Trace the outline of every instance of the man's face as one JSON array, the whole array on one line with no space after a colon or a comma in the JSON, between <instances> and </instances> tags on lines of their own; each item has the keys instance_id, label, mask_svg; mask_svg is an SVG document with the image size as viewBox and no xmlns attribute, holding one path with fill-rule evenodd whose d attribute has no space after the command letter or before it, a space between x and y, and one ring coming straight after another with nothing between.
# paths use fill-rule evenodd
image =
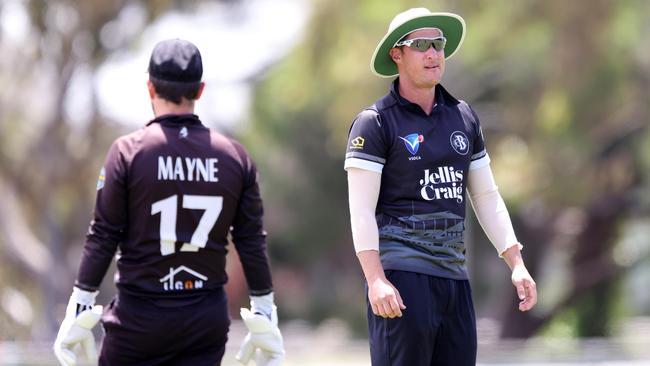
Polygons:
<instances>
[{"instance_id":1,"label":"man's face","mask_svg":"<svg viewBox=\"0 0 650 366\"><path fill-rule=\"evenodd\" d=\"M426 51L422 51L406 46L403 46L391 49L391 57L398 67L400 79L411 83L420 88L431 88L440 82L444 73L445 65L445 58L444 49L436 51L434 47L429 47ZM442 36L442 31L432 28L414 31L406 36L404 40L420 38L434 38Z\"/></svg>"}]
</instances>

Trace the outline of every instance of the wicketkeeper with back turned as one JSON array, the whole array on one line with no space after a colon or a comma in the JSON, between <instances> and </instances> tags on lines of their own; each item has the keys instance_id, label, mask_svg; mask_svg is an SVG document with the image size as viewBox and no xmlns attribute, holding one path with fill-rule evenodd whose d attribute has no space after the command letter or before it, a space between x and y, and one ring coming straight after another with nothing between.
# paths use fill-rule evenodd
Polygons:
<instances>
[{"instance_id":1,"label":"wicketkeeper with back turned","mask_svg":"<svg viewBox=\"0 0 650 366\"><path fill-rule=\"evenodd\" d=\"M277 325L277 316L262 220L263 212L256 167L240 143L206 127L194 112L194 103L203 91L201 55L196 46L188 41L175 39L159 42L150 57L148 89L155 118L139 130L119 138L112 144L99 177L94 217L90 225L73 291L54 346L55 355L62 365L76 365L75 345L80 344L91 361L96 361L95 345L91 330L100 318L105 332L98 361L99 365L219 365L223 357L230 323L224 286L227 280L225 265L229 233L240 258L249 288L251 309L242 309L242 318L251 331L245 338L237 358L245 365L254 355L257 365L278 366L284 358L283 341ZM116 296L106 309L94 304L99 286L117 251Z\"/></svg>"}]
</instances>

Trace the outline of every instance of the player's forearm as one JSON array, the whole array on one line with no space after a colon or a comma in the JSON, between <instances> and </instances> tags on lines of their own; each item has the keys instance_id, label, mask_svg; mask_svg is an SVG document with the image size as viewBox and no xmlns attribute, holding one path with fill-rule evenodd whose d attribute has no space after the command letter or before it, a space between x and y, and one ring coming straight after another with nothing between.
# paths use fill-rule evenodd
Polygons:
<instances>
[{"instance_id":1,"label":"player's forearm","mask_svg":"<svg viewBox=\"0 0 650 366\"><path fill-rule=\"evenodd\" d=\"M265 295L273 291L272 280L268 256L267 257L266 243L264 237L249 237L245 240L232 238L238 253L249 289L250 295L257 296Z\"/></svg>"},{"instance_id":2,"label":"player's forearm","mask_svg":"<svg viewBox=\"0 0 650 366\"><path fill-rule=\"evenodd\" d=\"M495 183L489 166L470 171L469 180L469 186L470 200L479 222L481 226L500 256L508 249L513 246L517 246L521 250L521 245L518 241L515 234L508 211Z\"/></svg>"},{"instance_id":3,"label":"player's forearm","mask_svg":"<svg viewBox=\"0 0 650 366\"><path fill-rule=\"evenodd\" d=\"M92 241L87 241L84 247L76 281L74 285L86 291L96 291L99 287L115 255L116 246L105 245Z\"/></svg>"},{"instance_id":4,"label":"player's forearm","mask_svg":"<svg viewBox=\"0 0 650 366\"><path fill-rule=\"evenodd\" d=\"M349 205L351 226L354 246L357 253L368 250L379 251L378 242L378 230L375 215L378 199L381 181L381 174L376 172L364 170L356 168L348 168L348 175Z\"/></svg>"},{"instance_id":5,"label":"player's forearm","mask_svg":"<svg viewBox=\"0 0 650 366\"><path fill-rule=\"evenodd\" d=\"M509 214L503 201L497 190L489 196L483 197L484 201L473 199L472 203L478 219L481 226L500 256L509 248L513 246L519 247L520 245L514 231Z\"/></svg>"},{"instance_id":6,"label":"player's forearm","mask_svg":"<svg viewBox=\"0 0 650 366\"><path fill-rule=\"evenodd\" d=\"M512 271L519 266L524 266L524 263L519 246L516 245L509 248L502 253L502 257Z\"/></svg>"},{"instance_id":7,"label":"player's forearm","mask_svg":"<svg viewBox=\"0 0 650 366\"><path fill-rule=\"evenodd\" d=\"M359 261L363 272L367 282L371 283L378 279L384 279L385 275L383 267L380 259L379 252L375 250L363 250L365 251L358 252L357 255Z\"/></svg>"},{"instance_id":8,"label":"player's forearm","mask_svg":"<svg viewBox=\"0 0 650 366\"><path fill-rule=\"evenodd\" d=\"M356 253L360 263L366 279L369 284L378 278L384 278L384 273L379 254L378 233L378 229L374 213L369 210L371 209L361 210L354 209L351 204L351 222L353 238Z\"/></svg>"},{"instance_id":9,"label":"player's forearm","mask_svg":"<svg viewBox=\"0 0 650 366\"><path fill-rule=\"evenodd\" d=\"M368 207L367 209L355 208L351 205L350 214L351 212L351 227L354 246L357 253L364 251L371 250L378 251L379 249L378 240L378 229L376 220L374 214L374 209L371 211Z\"/></svg>"}]
</instances>

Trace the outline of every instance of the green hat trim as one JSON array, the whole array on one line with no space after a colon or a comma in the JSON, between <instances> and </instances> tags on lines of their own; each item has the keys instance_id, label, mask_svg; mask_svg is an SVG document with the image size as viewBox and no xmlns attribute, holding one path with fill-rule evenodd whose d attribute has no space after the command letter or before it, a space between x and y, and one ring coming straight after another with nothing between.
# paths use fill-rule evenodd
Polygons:
<instances>
[{"instance_id":1,"label":"green hat trim","mask_svg":"<svg viewBox=\"0 0 650 366\"><path fill-rule=\"evenodd\" d=\"M459 48L463 41L465 36L465 22L461 16L451 13L433 13L424 8L413 8L397 15L390 24L387 34L382 39L375 50L371 62L371 70L377 75L381 77L392 77L398 74L397 66L391 58L389 54L390 49L405 36L416 30L426 28L437 28L441 30L447 41L444 50L446 60L454 55Z\"/></svg>"}]
</instances>

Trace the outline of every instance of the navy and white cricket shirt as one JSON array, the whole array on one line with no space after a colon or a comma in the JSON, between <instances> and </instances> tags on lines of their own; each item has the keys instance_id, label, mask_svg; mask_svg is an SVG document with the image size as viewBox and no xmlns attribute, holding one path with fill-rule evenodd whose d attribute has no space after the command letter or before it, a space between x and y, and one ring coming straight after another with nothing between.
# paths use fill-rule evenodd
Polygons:
<instances>
[{"instance_id":1,"label":"navy and white cricket shirt","mask_svg":"<svg viewBox=\"0 0 650 366\"><path fill-rule=\"evenodd\" d=\"M419 106L400 96L398 90L399 77L393 83L389 93L361 112L353 122L349 134L345 165L345 169L353 167L381 173L381 184L376 213L376 217L379 230L379 245L381 260L385 270L403 270L454 279L467 279L464 237L464 226L467 183L469 171L488 165L490 160L486 151L478 118L466 103L456 99L440 85L435 86L435 106L429 116ZM460 111L464 110L465 119Z\"/></svg>"}]
</instances>

